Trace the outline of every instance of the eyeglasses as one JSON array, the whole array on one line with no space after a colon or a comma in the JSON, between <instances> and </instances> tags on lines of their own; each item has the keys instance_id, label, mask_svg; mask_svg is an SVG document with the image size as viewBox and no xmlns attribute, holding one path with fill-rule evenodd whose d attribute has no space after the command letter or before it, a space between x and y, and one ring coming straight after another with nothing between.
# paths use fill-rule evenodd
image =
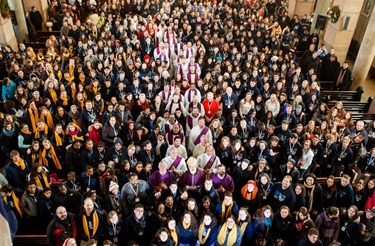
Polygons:
<instances>
[{"instance_id":1,"label":"eyeglasses","mask_svg":"<svg viewBox=\"0 0 375 246\"><path fill-rule=\"evenodd\" d=\"M143 213L145 211L143 210L135 210L135 212L139 213Z\"/></svg>"}]
</instances>

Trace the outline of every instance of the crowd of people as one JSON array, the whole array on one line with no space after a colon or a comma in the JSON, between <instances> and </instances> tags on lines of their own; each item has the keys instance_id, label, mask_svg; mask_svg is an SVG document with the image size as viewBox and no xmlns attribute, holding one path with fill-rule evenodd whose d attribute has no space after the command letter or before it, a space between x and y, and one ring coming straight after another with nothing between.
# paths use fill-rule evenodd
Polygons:
<instances>
[{"instance_id":1,"label":"crowd of people","mask_svg":"<svg viewBox=\"0 0 375 246\"><path fill-rule=\"evenodd\" d=\"M18 229L45 228L49 245L192 245L299 245L373 245L375 238L375 122L353 121L351 113L346 111L341 101L330 108L320 98L320 81L332 81L336 90L346 90L351 82L351 73L347 62L339 63L333 49L328 50L320 44L318 32L311 32L311 16L289 18L288 1L274 0L195 0L121 0L98 1L92 0L51 0L48 10L49 19L61 36L50 36L44 49L36 50L19 43L18 52L4 46L0 55L1 100L5 103L1 115L0 153L4 175L0 174L1 202L0 210L14 217L8 220L12 238ZM34 7L28 27L40 30L40 20Z\"/></svg>"}]
</instances>

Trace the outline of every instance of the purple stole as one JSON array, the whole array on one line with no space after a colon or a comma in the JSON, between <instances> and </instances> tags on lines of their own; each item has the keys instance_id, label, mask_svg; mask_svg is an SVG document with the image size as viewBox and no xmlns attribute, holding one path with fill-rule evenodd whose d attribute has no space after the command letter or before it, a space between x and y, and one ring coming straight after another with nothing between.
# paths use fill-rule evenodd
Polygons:
<instances>
[{"instance_id":1,"label":"purple stole","mask_svg":"<svg viewBox=\"0 0 375 246\"><path fill-rule=\"evenodd\" d=\"M187 100L190 102L192 101L191 95L192 91L192 89L189 89L188 93L187 97L188 96ZM194 89L193 94L194 94L193 97L196 95L197 95L197 91L196 90L198 89Z\"/></svg>"},{"instance_id":2,"label":"purple stole","mask_svg":"<svg viewBox=\"0 0 375 246\"><path fill-rule=\"evenodd\" d=\"M206 164L204 168L205 169L211 169L211 168L214 163L216 159L216 157L217 156L213 155Z\"/></svg>"},{"instance_id":3,"label":"purple stole","mask_svg":"<svg viewBox=\"0 0 375 246\"><path fill-rule=\"evenodd\" d=\"M169 112L172 113L172 109L174 104L175 104L172 99L172 103L171 101L169 108ZM176 109L178 108L182 109L181 104L180 106L180 102L177 102L178 106Z\"/></svg>"},{"instance_id":4,"label":"purple stole","mask_svg":"<svg viewBox=\"0 0 375 246\"><path fill-rule=\"evenodd\" d=\"M177 170L177 168L179 165L182 159L183 158L179 156L178 155L172 164L171 167L174 166Z\"/></svg>"},{"instance_id":5,"label":"purple stole","mask_svg":"<svg viewBox=\"0 0 375 246\"><path fill-rule=\"evenodd\" d=\"M190 56L192 52L188 49L185 51L185 57L187 60Z\"/></svg>"},{"instance_id":6,"label":"purple stole","mask_svg":"<svg viewBox=\"0 0 375 246\"><path fill-rule=\"evenodd\" d=\"M194 128L193 127L193 118L190 116L187 117L187 122L190 129Z\"/></svg>"},{"instance_id":7,"label":"purple stole","mask_svg":"<svg viewBox=\"0 0 375 246\"><path fill-rule=\"evenodd\" d=\"M204 127L201 131L197 138L195 139L194 144L196 145L200 143L200 140L201 136L205 135L208 131L210 129L206 126L204 126Z\"/></svg>"},{"instance_id":8,"label":"purple stole","mask_svg":"<svg viewBox=\"0 0 375 246\"><path fill-rule=\"evenodd\" d=\"M184 135L181 133L176 134L178 135L174 135L172 131L169 131L167 134L168 142L171 146L174 142L174 137L179 136L179 138L180 136L182 143L184 139Z\"/></svg>"},{"instance_id":9,"label":"purple stole","mask_svg":"<svg viewBox=\"0 0 375 246\"><path fill-rule=\"evenodd\" d=\"M170 132L170 125L167 123L165 123L164 128L166 133Z\"/></svg>"},{"instance_id":10,"label":"purple stole","mask_svg":"<svg viewBox=\"0 0 375 246\"><path fill-rule=\"evenodd\" d=\"M189 73L187 74L187 78L190 84L191 84L192 78L193 75L194 77L194 83L198 83L197 82L199 78L198 74L196 73L193 74Z\"/></svg>"},{"instance_id":11,"label":"purple stole","mask_svg":"<svg viewBox=\"0 0 375 246\"><path fill-rule=\"evenodd\" d=\"M161 96L163 100L168 102L169 96L170 98L171 92L170 91L167 93L165 93L164 89L161 94Z\"/></svg>"},{"instance_id":12,"label":"purple stole","mask_svg":"<svg viewBox=\"0 0 375 246\"><path fill-rule=\"evenodd\" d=\"M161 53L161 51L160 47L157 47L156 50L157 57L159 57ZM157 35L156 38L157 39L159 39ZM157 41L157 43L158 43L158 42Z\"/></svg>"},{"instance_id":13,"label":"purple stole","mask_svg":"<svg viewBox=\"0 0 375 246\"><path fill-rule=\"evenodd\" d=\"M191 109L192 110L194 106L193 102L190 102L189 105L189 109ZM203 104L199 103L196 105L199 110L200 112L201 110L201 105Z\"/></svg>"}]
</instances>

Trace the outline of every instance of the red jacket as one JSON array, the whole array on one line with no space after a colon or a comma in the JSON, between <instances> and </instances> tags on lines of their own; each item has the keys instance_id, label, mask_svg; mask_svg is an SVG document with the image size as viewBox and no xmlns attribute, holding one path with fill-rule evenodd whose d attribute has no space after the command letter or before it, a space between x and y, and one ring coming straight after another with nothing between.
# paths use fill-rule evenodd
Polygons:
<instances>
[{"instance_id":1,"label":"red jacket","mask_svg":"<svg viewBox=\"0 0 375 246\"><path fill-rule=\"evenodd\" d=\"M93 141L94 145L97 145L101 140L101 128L97 129L92 126L90 126L88 130L89 139Z\"/></svg>"}]
</instances>

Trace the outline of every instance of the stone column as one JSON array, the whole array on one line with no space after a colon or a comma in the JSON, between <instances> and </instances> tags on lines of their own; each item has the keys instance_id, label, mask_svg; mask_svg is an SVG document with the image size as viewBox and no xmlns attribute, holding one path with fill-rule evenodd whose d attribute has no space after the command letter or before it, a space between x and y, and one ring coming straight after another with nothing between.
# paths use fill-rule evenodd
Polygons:
<instances>
[{"instance_id":1,"label":"stone column","mask_svg":"<svg viewBox=\"0 0 375 246\"><path fill-rule=\"evenodd\" d=\"M341 11L340 17L336 23L332 23L329 19L327 26L324 38L324 42L327 48L327 49L334 48L339 62L342 63L345 61L349 48L354 32L357 26L357 24L364 0L359 0L355 1L349 0L335 0L332 6L338 5ZM345 26L346 21L347 25Z\"/></svg>"},{"instance_id":2,"label":"stone column","mask_svg":"<svg viewBox=\"0 0 375 246\"><path fill-rule=\"evenodd\" d=\"M15 11L15 13L17 21L17 28L18 34L17 36L19 40L19 42L23 42L23 40L28 40L28 30L25 17L25 13L23 7L22 1L20 0L14 0L12 1L8 1L10 4L11 9Z\"/></svg>"},{"instance_id":3,"label":"stone column","mask_svg":"<svg viewBox=\"0 0 375 246\"><path fill-rule=\"evenodd\" d=\"M310 32L311 31L312 33L315 29L315 25L317 20L317 18L319 14L324 15L326 15L331 1L329 0L317 0L316 8L315 9L314 16L311 28Z\"/></svg>"},{"instance_id":4,"label":"stone column","mask_svg":"<svg viewBox=\"0 0 375 246\"><path fill-rule=\"evenodd\" d=\"M316 0L289 0L289 16L291 17L294 15L298 15L296 16L301 17L305 14L311 15L313 12L314 5Z\"/></svg>"},{"instance_id":5,"label":"stone column","mask_svg":"<svg viewBox=\"0 0 375 246\"><path fill-rule=\"evenodd\" d=\"M12 22L10 18L6 19L4 19L0 14L0 45L3 46L9 45L11 46L13 50L18 50L17 43L17 39L15 34L14 31Z\"/></svg>"},{"instance_id":6,"label":"stone column","mask_svg":"<svg viewBox=\"0 0 375 246\"><path fill-rule=\"evenodd\" d=\"M370 69L375 55L375 24L374 26L375 20L375 6L370 14L370 18L364 35L361 44L357 57L355 61L352 73L354 79L351 88L355 88L360 85L364 84L368 75Z\"/></svg>"}]
</instances>

